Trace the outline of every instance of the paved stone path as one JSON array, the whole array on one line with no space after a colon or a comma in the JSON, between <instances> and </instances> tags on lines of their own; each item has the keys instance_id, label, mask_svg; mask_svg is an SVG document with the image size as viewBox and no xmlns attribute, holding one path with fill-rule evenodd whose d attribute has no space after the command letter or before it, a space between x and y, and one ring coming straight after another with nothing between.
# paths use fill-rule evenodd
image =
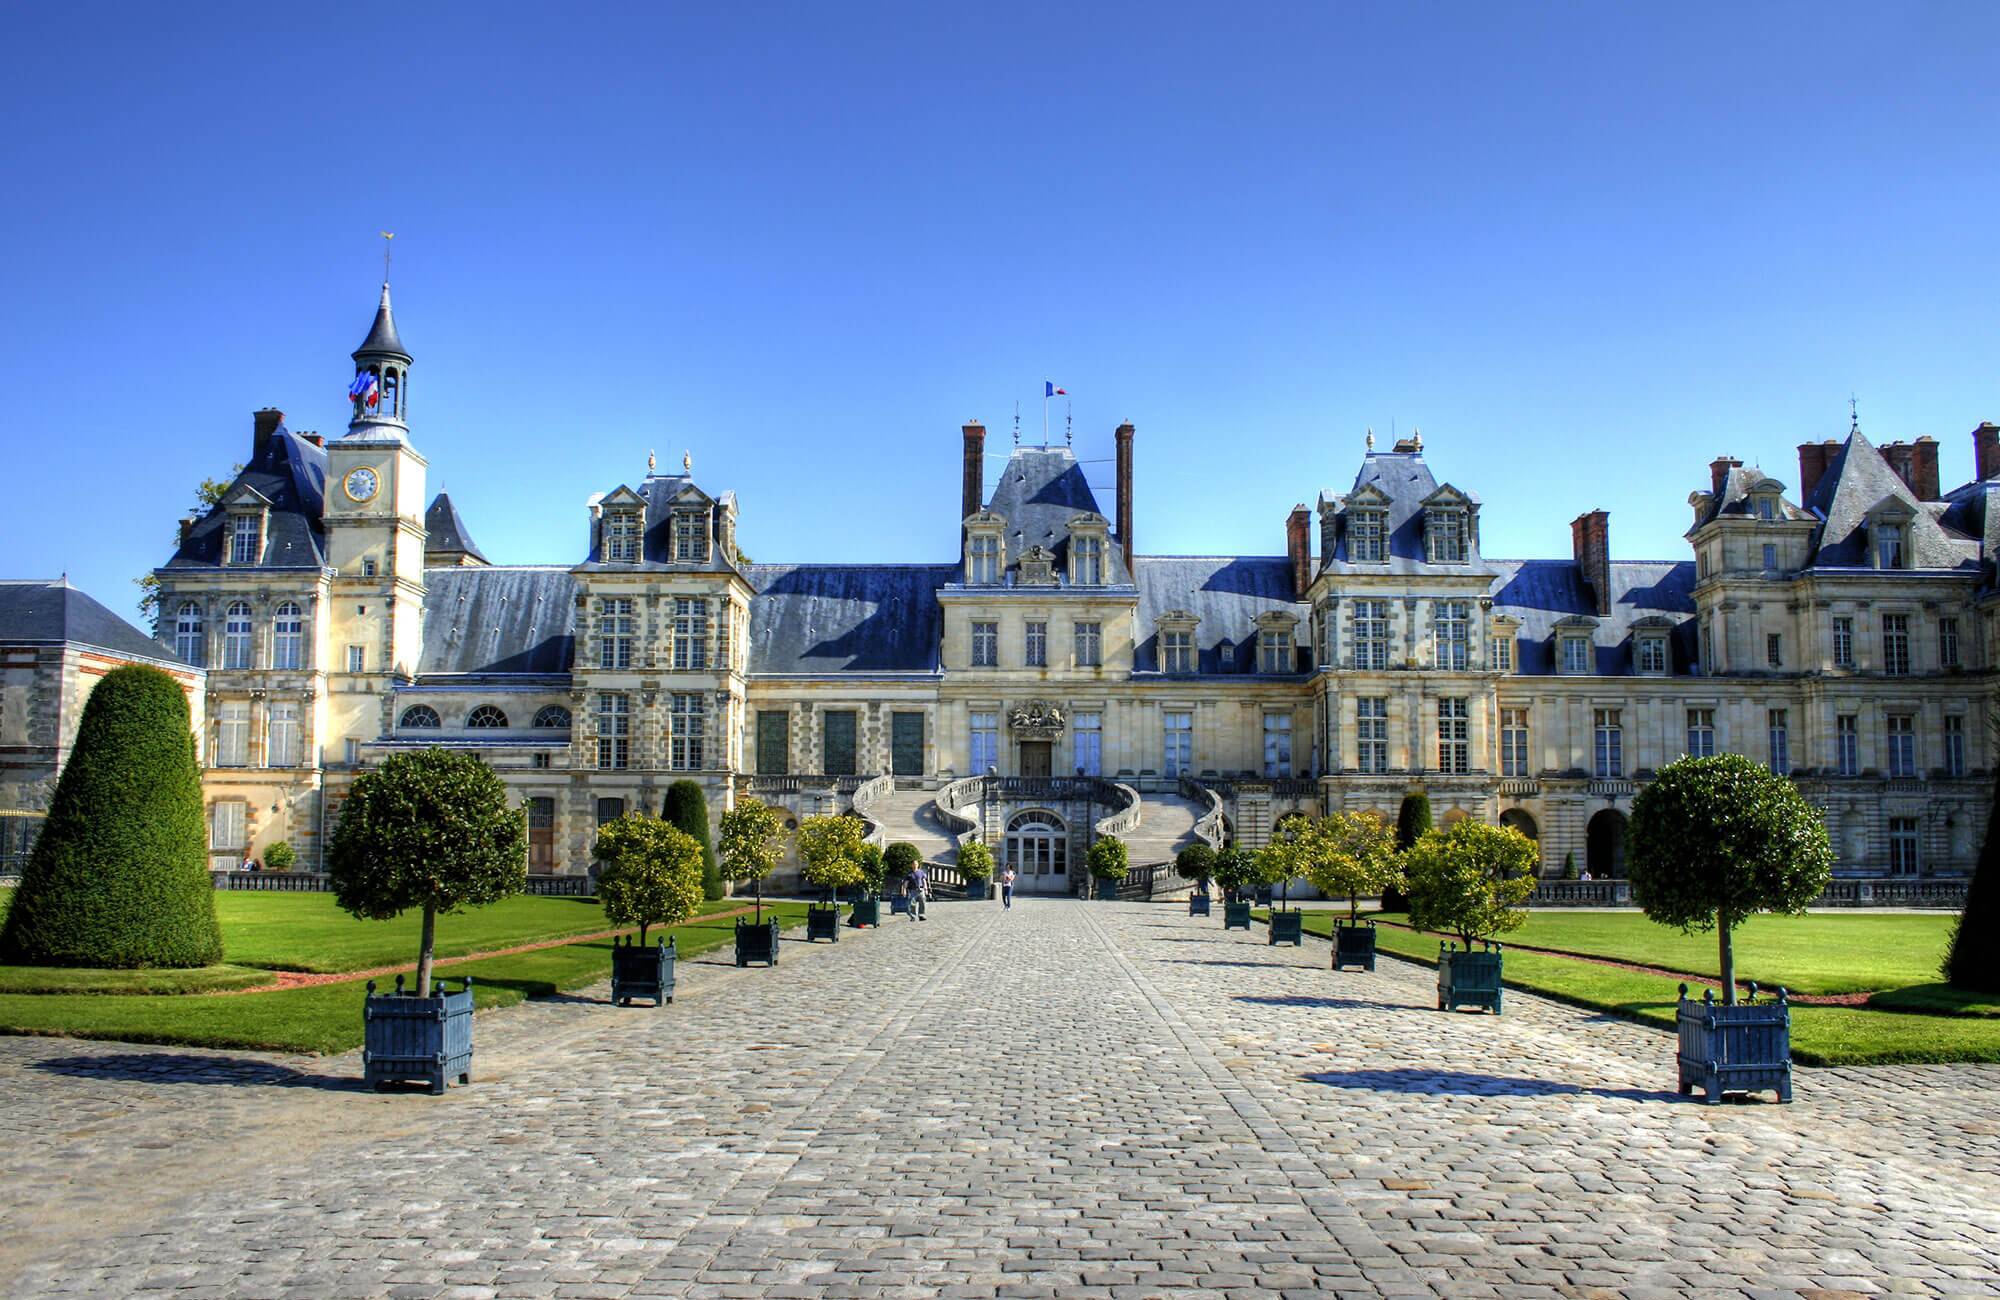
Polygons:
<instances>
[{"instance_id":1,"label":"paved stone path","mask_svg":"<svg viewBox=\"0 0 2000 1300\"><path fill-rule=\"evenodd\" d=\"M1435 1012L1429 971L1386 959L1376 975L1329 973L1324 944L1278 948L1166 907L1025 899L1011 912L969 903L813 949L791 942L778 968L738 972L716 953L683 966L681 1001L656 1013L567 997L481 1016L474 1085L438 1099L360 1092L356 1057L319 1060L49 1040L0 1039L0 1293L25 1296L323 1297L926 1296L1790 1296L1995 1294L2000 1271L2000 1068L1805 1071L1794 1104L1703 1107L1674 1097L1668 1036L1511 992L1505 1018Z\"/></svg>"}]
</instances>

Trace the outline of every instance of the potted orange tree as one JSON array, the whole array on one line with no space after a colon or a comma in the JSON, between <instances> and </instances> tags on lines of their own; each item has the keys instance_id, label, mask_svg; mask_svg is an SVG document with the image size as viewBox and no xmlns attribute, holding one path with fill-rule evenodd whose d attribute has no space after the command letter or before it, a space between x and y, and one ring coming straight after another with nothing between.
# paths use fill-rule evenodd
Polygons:
<instances>
[{"instance_id":1,"label":"potted orange tree","mask_svg":"<svg viewBox=\"0 0 2000 1300\"><path fill-rule=\"evenodd\" d=\"M756 960L774 966L778 956L779 919L762 917L762 884L782 859L786 834L783 820L778 810L747 795L721 815L721 867L733 882L752 885L755 892L755 921L738 917L735 924L735 964L741 968Z\"/></svg>"},{"instance_id":2,"label":"potted orange tree","mask_svg":"<svg viewBox=\"0 0 2000 1300\"><path fill-rule=\"evenodd\" d=\"M1332 970L1356 964L1371 972L1375 969L1376 935L1373 920L1363 924L1358 915L1358 899L1362 896L1376 897L1401 885L1402 875L1394 842L1395 826L1373 809L1338 813L1317 822L1324 848L1309 858L1304 871L1309 881L1328 899L1346 898L1351 908L1346 923L1333 926Z\"/></svg>"},{"instance_id":3,"label":"potted orange tree","mask_svg":"<svg viewBox=\"0 0 2000 1300\"><path fill-rule=\"evenodd\" d=\"M1459 949L1441 940L1437 982L1439 1010L1452 1010L1461 1005L1475 1005L1502 1014L1502 950L1491 937L1521 927L1527 914L1516 906L1533 892L1536 843L1512 828L1494 827L1466 817L1448 828L1426 831L1404 855L1411 924L1418 929L1457 935Z\"/></svg>"},{"instance_id":4,"label":"potted orange tree","mask_svg":"<svg viewBox=\"0 0 2000 1300\"><path fill-rule=\"evenodd\" d=\"M630 812L599 828L592 855L601 865L596 890L606 918L616 925L641 927L637 942L614 939L612 957L612 1002L628 1006L634 997L652 999L656 1008L672 1000L676 981L677 941L669 939L650 949L645 943L652 925L672 925L691 917L703 899L704 855L700 843L665 819Z\"/></svg>"},{"instance_id":5,"label":"potted orange tree","mask_svg":"<svg viewBox=\"0 0 2000 1300\"><path fill-rule=\"evenodd\" d=\"M805 880L821 890L824 902L808 905L807 941L822 939L839 941L839 889L860 884L863 878L863 838L859 819L844 815L819 815L801 820L797 836Z\"/></svg>"}]
</instances>

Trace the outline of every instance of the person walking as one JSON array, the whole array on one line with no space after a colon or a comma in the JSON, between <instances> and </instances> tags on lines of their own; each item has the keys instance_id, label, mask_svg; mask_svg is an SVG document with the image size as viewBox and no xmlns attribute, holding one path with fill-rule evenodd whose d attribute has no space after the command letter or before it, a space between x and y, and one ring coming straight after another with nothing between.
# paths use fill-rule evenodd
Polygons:
<instances>
[{"instance_id":1,"label":"person walking","mask_svg":"<svg viewBox=\"0 0 2000 1300\"><path fill-rule=\"evenodd\" d=\"M930 884L927 870L920 862L912 871L907 883L909 910L909 914L913 920L922 921L927 919L927 905L930 893Z\"/></svg>"},{"instance_id":2,"label":"person walking","mask_svg":"<svg viewBox=\"0 0 2000 1300\"><path fill-rule=\"evenodd\" d=\"M1011 910L1016 876L1014 869L1009 865L1003 869L1000 880L1003 905L1003 910Z\"/></svg>"}]
</instances>

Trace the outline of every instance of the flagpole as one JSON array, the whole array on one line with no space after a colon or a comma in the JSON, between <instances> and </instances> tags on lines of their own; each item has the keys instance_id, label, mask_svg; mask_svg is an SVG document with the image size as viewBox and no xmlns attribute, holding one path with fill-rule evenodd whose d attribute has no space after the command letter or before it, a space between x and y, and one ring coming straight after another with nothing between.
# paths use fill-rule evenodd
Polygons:
<instances>
[{"instance_id":1,"label":"flagpole","mask_svg":"<svg viewBox=\"0 0 2000 1300\"><path fill-rule=\"evenodd\" d=\"M1044 434L1042 446L1045 450L1048 445L1048 408L1050 383L1045 380L1044 411Z\"/></svg>"}]
</instances>

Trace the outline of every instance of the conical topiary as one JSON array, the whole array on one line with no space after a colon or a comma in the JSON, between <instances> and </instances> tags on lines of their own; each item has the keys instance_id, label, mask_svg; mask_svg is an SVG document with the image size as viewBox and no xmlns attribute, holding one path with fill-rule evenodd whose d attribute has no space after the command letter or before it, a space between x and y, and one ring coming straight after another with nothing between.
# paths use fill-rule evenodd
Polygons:
<instances>
[{"instance_id":1,"label":"conical topiary","mask_svg":"<svg viewBox=\"0 0 2000 1300\"><path fill-rule=\"evenodd\" d=\"M1400 807L1396 824L1395 847L1398 853L1404 853L1433 826L1427 793L1420 789L1407 793ZM1391 885L1382 892L1381 909L1386 912L1405 912L1409 910L1409 899L1400 888Z\"/></svg>"},{"instance_id":2,"label":"conical topiary","mask_svg":"<svg viewBox=\"0 0 2000 1300\"><path fill-rule=\"evenodd\" d=\"M1986 993L2000 993L2000 819L1990 816L1975 874L1970 882L1963 911L1954 926L1942 973L1947 981L1957 988ZM1996 785L1995 805L2000 805L2000 785Z\"/></svg>"},{"instance_id":3,"label":"conical topiary","mask_svg":"<svg viewBox=\"0 0 2000 1300\"><path fill-rule=\"evenodd\" d=\"M106 674L88 700L49 812L0 936L0 960L18 964L107 967L197 967L221 961L222 945L208 868L204 808L187 700L178 682L159 669L129 665Z\"/></svg>"},{"instance_id":4,"label":"conical topiary","mask_svg":"<svg viewBox=\"0 0 2000 1300\"><path fill-rule=\"evenodd\" d=\"M662 817L697 840L702 852L702 883L705 900L714 901L724 897L724 885L719 865L712 844L705 795L698 782L683 779L670 784L665 797Z\"/></svg>"}]
</instances>

